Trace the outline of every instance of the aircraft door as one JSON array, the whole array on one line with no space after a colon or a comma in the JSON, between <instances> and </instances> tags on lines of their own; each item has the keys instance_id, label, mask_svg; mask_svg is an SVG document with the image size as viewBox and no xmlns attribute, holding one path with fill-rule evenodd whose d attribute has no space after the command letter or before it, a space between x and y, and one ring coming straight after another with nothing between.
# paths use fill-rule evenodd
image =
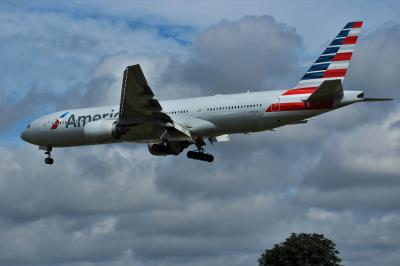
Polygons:
<instances>
[{"instance_id":1,"label":"aircraft door","mask_svg":"<svg viewBox=\"0 0 400 266\"><path fill-rule=\"evenodd\" d=\"M48 121L42 121L41 127L41 131L48 131L50 126L50 122Z\"/></svg>"},{"instance_id":2,"label":"aircraft door","mask_svg":"<svg viewBox=\"0 0 400 266\"><path fill-rule=\"evenodd\" d=\"M201 106L195 106L194 113L196 118L202 118L202 110Z\"/></svg>"},{"instance_id":3,"label":"aircraft door","mask_svg":"<svg viewBox=\"0 0 400 266\"><path fill-rule=\"evenodd\" d=\"M277 98L273 104L271 106L271 110L274 112L279 112L280 110L280 98L281 97Z\"/></svg>"}]
</instances>

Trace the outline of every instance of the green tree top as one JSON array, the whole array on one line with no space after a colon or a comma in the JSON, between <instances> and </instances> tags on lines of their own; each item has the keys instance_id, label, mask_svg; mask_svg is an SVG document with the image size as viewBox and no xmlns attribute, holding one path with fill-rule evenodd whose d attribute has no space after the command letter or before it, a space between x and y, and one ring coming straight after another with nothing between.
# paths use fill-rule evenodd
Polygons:
<instances>
[{"instance_id":1,"label":"green tree top","mask_svg":"<svg viewBox=\"0 0 400 266\"><path fill-rule=\"evenodd\" d=\"M279 244L275 244L273 248L264 252L259 258L258 261L260 266L343 266L339 263L342 261L338 256L339 252L336 248L336 246L331 240L327 239L321 234L308 234L302 233L298 234L292 233L290 237L284 242Z\"/></svg>"}]
</instances>

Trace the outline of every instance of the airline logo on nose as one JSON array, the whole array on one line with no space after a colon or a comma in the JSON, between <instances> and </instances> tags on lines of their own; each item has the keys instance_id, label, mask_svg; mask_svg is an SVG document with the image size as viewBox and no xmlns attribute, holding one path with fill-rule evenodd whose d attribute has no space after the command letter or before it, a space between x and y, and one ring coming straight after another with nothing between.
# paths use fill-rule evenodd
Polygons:
<instances>
[{"instance_id":1,"label":"airline logo on nose","mask_svg":"<svg viewBox=\"0 0 400 266\"><path fill-rule=\"evenodd\" d=\"M65 113L60 116L60 117L55 120L56 121L52 123L51 129L57 129L57 128L62 121L62 119L70 112L65 112Z\"/></svg>"}]
</instances>

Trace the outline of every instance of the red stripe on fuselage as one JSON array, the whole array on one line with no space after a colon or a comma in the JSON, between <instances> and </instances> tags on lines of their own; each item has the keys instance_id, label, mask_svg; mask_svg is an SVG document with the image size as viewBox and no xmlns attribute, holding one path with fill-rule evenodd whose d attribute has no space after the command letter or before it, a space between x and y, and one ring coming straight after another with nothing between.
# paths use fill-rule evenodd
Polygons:
<instances>
[{"instance_id":1,"label":"red stripe on fuselage","mask_svg":"<svg viewBox=\"0 0 400 266\"><path fill-rule=\"evenodd\" d=\"M278 103L271 104L266 110L266 112L270 112L289 111L312 110L323 109L329 109L333 108L333 100L327 100L329 101L325 101L318 103L297 102L283 103L278 104Z\"/></svg>"},{"instance_id":2,"label":"red stripe on fuselage","mask_svg":"<svg viewBox=\"0 0 400 266\"><path fill-rule=\"evenodd\" d=\"M265 112L272 112L279 111L278 106L279 108L279 104L275 103L272 104L267 108Z\"/></svg>"},{"instance_id":3,"label":"red stripe on fuselage","mask_svg":"<svg viewBox=\"0 0 400 266\"><path fill-rule=\"evenodd\" d=\"M290 95L303 94L307 94L312 93L318 88L316 87L303 87L305 88L301 88L293 89L289 90L282 94L283 95Z\"/></svg>"}]
</instances>

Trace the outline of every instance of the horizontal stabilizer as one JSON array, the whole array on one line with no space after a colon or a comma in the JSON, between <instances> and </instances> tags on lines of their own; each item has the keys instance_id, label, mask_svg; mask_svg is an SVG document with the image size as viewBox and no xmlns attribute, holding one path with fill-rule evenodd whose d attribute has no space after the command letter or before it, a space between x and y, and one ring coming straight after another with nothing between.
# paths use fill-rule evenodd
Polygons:
<instances>
[{"instance_id":1,"label":"horizontal stabilizer","mask_svg":"<svg viewBox=\"0 0 400 266\"><path fill-rule=\"evenodd\" d=\"M340 79L335 79L337 80L327 80L322 83L309 97L306 101L312 103L317 103L328 100L332 100L336 98L344 96L343 95L343 90L342 83Z\"/></svg>"},{"instance_id":2,"label":"horizontal stabilizer","mask_svg":"<svg viewBox=\"0 0 400 266\"><path fill-rule=\"evenodd\" d=\"M363 98L362 101L369 102L384 101L390 101L395 99L393 98Z\"/></svg>"}]
</instances>

